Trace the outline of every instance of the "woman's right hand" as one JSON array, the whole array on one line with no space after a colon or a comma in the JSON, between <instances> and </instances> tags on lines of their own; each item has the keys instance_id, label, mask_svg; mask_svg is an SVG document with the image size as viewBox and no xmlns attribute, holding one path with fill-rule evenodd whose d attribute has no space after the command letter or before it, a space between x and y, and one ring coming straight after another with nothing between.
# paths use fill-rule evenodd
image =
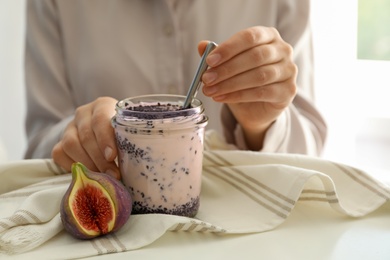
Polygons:
<instances>
[{"instance_id":1,"label":"woman's right hand","mask_svg":"<svg viewBox=\"0 0 390 260\"><path fill-rule=\"evenodd\" d=\"M75 162L82 162L89 170L103 172L109 174L120 180L120 172L118 167L115 162L117 155L117 149L114 129L111 125L111 119L115 114L115 107L117 100L110 97L101 97L90 103L79 107L76 110L74 118L68 125L65 130L61 140L53 147L52 154L53 161L69 172L71 169L71 165Z\"/></svg>"}]
</instances>

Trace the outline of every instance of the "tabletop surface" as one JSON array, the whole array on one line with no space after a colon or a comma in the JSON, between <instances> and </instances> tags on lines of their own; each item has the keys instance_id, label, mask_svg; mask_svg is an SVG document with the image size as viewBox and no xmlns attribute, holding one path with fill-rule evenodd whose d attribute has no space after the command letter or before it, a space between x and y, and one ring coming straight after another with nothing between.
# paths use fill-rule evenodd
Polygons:
<instances>
[{"instance_id":1,"label":"tabletop surface","mask_svg":"<svg viewBox=\"0 0 390 260\"><path fill-rule=\"evenodd\" d=\"M125 252L102 255L86 258L99 260L110 259L194 259L317 259L390 259L390 220L389 215L390 201L386 202L377 209L367 215L356 218L343 214L333 209L328 202L298 200L289 216L284 222L272 229L264 232L232 234L177 231L167 231L155 241L143 247ZM67 238L60 233L39 247L27 253L5 257L7 259L64 259L57 251L64 248ZM381 176L374 176L388 184L390 179L388 172L384 172ZM233 214L239 223L238 215ZM232 213L236 209L232 208Z\"/></svg>"},{"instance_id":2,"label":"tabletop surface","mask_svg":"<svg viewBox=\"0 0 390 260\"><path fill-rule=\"evenodd\" d=\"M261 233L241 235L219 235L183 232L168 232L157 241L146 247L129 252L93 257L99 260L108 259L148 259L158 257L162 259L215 259L330 259L390 259L390 219L388 215L390 204L388 203L381 208L365 217L356 219L343 216L321 208L315 213L298 204L287 221L272 231Z\"/></svg>"},{"instance_id":3,"label":"tabletop surface","mask_svg":"<svg viewBox=\"0 0 390 260\"><path fill-rule=\"evenodd\" d=\"M152 244L139 249L126 252L103 255L87 258L101 260L110 259L184 259L188 260L195 259L314 259L344 259L390 259L390 219L388 215L390 208L390 203L386 203L383 207L362 218L355 218L347 217L336 212L329 210L326 205L318 207L316 211L310 210L308 205L304 203L297 203L295 209L284 223L275 229L267 232L250 234L228 235L217 235L209 233L191 232L168 232ZM39 248L29 253L15 256L8 259L38 259L40 255ZM55 238L45 244L46 248L59 242ZM60 257L53 252L53 259Z\"/></svg>"},{"instance_id":4,"label":"tabletop surface","mask_svg":"<svg viewBox=\"0 0 390 260\"><path fill-rule=\"evenodd\" d=\"M177 232L168 232L162 237L147 247L127 252L108 255L104 255L90 258L99 260L112 259L150 259L158 256L164 259L205 259L295 259L337 260L354 259L390 259L390 218L388 213L390 209L390 202L365 217L359 218L353 218L342 215L332 210L329 210L330 206L325 204L321 206L300 202L296 206L287 220L281 225L275 229L267 232L241 235L217 235L201 233ZM390 177L387 172L376 171L376 177L386 183L390 183ZM315 207L316 211L309 208Z\"/></svg>"}]
</instances>

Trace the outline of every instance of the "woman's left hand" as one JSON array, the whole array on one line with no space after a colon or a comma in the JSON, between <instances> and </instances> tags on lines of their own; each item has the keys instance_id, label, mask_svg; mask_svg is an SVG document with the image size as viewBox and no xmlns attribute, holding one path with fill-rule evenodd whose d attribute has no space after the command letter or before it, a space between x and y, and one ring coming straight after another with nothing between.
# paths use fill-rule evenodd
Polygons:
<instances>
[{"instance_id":1,"label":"woman's left hand","mask_svg":"<svg viewBox=\"0 0 390 260\"><path fill-rule=\"evenodd\" d=\"M291 46L283 40L276 29L268 27L257 26L246 29L235 34L212 51L207 58L206 61L210 68L203 75L202 80L204 84L203 93L217 102L226 103L243 130L248 148L252 150L261 150L266 131L287 106L291 103L297 91L296 81L297 69L292 56L293 51ZM199 53L203 53L208 41L203 41L198 44Z\"/></svg>"}]
</instances>

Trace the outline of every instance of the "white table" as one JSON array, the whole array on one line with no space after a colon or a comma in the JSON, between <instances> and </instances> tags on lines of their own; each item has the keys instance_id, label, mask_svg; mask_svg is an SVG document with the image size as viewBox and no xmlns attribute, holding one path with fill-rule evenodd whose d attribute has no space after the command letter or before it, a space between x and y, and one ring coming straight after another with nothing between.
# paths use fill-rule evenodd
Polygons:
<instances>
[{"instance_id":1,"label":"white table","mask_svg":"<svg viewBox=\"0 0 390 260\"><path fill-rule=\"evenodd\" d=\"M390 201L365 217L357 218L348 217L331 208L328 202L318 202L298 201L288 218L280 225L271 231L260 233L233 235L217 235L208 233L188 232L167 232L161 237L149 245L139 249L122 253L110 254L87 258L101 260L110 259L172 259L198 260L211 259L297 259L302 260L306 259L315 260L328 259L332 260L345 259L390 259ZM63 247L67 238L60 240L61 236L57 235L41 246L28 253L5 258L9 259L62 259L58 253L58 248ZM374 176L386 183L390 184L390 174L386 171L373 171L379 176ZM42 252L48 253L49 257L42 258Z\"/></svg>"},{"instance_id":2,"label":"white table","mask_svg":"<svg viewBox=\"0 0 390 260\"><path fill-rule=\"evenodd\" d=\"M179 232L169 232L149 246L129 252L105 255L93 258L98 260L111 259L179 259L191 260L208 259L307 259L313 260L328 259L346 260L353 259L390 259L390 218L388 214L390 207L390 202L378 210L363 218L356 219L343 216L329 210L319 207L317 212L305 210L301 203L298 204L287 221L274 230L262 233L243 235L232 235L222 236L210 234Z\"/></svg>"}]
</instances>

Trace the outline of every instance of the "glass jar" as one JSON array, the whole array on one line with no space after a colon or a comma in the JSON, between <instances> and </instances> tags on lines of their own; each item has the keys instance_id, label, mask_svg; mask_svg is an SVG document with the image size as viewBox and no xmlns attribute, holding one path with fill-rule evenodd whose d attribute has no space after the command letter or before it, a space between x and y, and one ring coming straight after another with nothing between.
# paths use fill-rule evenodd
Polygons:
<instances>
[{"instance_id":1,"label":"glass jar","mask_svg":"<svg viewBox=\"0 0 390 260\"><path fill-rule=\"evenodd\" d=\"M119 101L116 106L116 113L111 122L115 130L118 152L118 162L123 181L130 191L133 199L133 209L132 214L160 213L192 217L196 215L200 204L200 195L203 152L204 130L209 118L204 113L203 104L197 99L193 100L190 108L186 109L181 108L185 100L185 96L160 94L162 95L148 95L129 98Z\"/></svg>"}]
</instances>

